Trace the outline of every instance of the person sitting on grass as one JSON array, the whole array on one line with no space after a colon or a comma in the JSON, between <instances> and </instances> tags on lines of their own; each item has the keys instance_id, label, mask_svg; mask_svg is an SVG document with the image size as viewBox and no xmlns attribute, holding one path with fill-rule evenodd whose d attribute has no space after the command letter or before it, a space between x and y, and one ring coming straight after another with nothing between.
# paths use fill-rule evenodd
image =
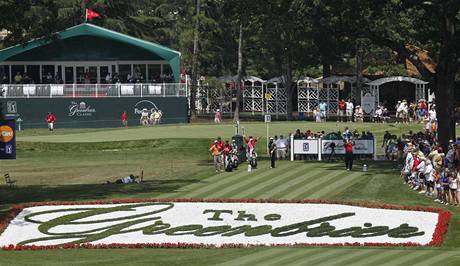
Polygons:
<instances>
[{"instance_id":1,"label":"person sitting on grass","mask_svg":"<svg viewBox=\"0 0 460 266\"><path fill-rule=\"evenodd\" d=\"M135 176L131 174L131 175L117 179L114 183L117 184L126 184L135 183L139 183L143 180L135 180L139 178L138 176ZM107 184L111 184L111 182L109 181L107 181Z\"/></svg>"}]
</instances>

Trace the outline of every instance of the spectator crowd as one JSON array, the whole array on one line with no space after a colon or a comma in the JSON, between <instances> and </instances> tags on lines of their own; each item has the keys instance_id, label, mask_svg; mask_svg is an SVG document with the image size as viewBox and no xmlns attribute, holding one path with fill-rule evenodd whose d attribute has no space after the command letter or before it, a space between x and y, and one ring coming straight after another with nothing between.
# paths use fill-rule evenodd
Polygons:
<instances>
[{"instance_id":1,"label":"spectator crowd","mask_svg":"<svg viewBox=\"0 0 460 266\"><path fill-rule=\"evenodd\" d=\"M450 140L448 150L444 151L441 146L436 143L435 135L430 132L421 132L414 134L410 132L396 141L397 152L391 154L391 159L399 159L403 160L404 164L401 174L403 178L403 182L419 193L424 194L428 197L434 198L434 201L442 204L458 206L459 202L458 191L460 188L460 137L456 140ZM390 139L394 139L393 135Z\"/></svg>"}]
</instances>

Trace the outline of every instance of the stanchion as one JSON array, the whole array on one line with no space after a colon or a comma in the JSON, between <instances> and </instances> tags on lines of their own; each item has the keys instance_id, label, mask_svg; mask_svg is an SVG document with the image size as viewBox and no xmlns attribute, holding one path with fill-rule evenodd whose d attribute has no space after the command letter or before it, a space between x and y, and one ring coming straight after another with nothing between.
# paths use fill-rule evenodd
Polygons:
<instances>
[{"instance_id":1,"label":"stanchion","mask_svg":"<svg viewBox=\"0 0 460 266\"><path fill-rule=\"evenodd\" d=\"M321 136L318 140L318 161L322 161L322 139Z\"/></svg>"}]
</instances>

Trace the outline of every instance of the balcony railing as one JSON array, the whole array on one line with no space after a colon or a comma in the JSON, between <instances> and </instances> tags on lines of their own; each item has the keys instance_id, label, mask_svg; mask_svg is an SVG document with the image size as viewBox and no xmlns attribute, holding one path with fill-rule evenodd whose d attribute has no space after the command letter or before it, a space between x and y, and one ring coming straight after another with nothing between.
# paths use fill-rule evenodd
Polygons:
<instances>
[{"instance_id":1,"label":"balcony railing","mask_svg":"<svg viewBox=\"0 0 460 266\"><path fill-rule=\"evenodd\" d=\"M63 97L74 98L83 97L87 98L110 97L188 97L187 85L183 83L138 83L134 84L6 84L0 85L3 98L54 98Z\"/></svg>"}]
</instances>

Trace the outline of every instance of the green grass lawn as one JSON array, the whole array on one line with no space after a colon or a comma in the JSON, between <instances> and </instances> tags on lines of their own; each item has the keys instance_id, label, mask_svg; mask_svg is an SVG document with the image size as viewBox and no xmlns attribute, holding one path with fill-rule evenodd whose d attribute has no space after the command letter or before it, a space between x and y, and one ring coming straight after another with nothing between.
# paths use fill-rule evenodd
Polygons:
<instances>
[{"instance_id":1,"label":"green grass lawn","mask_svg":"<svg viewBox=\"0 0 460 266\"><path fill-rule=\"evenodd\" d=\"M361 172L361 163L357 163L354 171L345 173L341 162L332 163L295 161L279 161L277 169L269 169L269 162L262 160L258 169L250 173L242 169L232 173L214 173L207 150L211 139L219 135L228 139L234 132L232 124L216 125L200 124L196 125L167 125L158 127L100 130L60 130L50 133L42 129L19 132L18 141L18 159L13 161L0 161L1 172L8 172L20 185L13 189L0 185L0 212L4 213L11 204L17 203L53 201L86 201L103 199L151 198L155 197L226 198L259 198L292 199L314 198L339 199L370 202L441 207L452 211L453 217L443 246L438 248L379 248L365 247L317 248L265 248L196 250L163 249L62 250L8 252L0 251L0 265L460 265L460 208L442 206L402 185L397 164L388 162L369 162L369 172ZM343 124L330 123L320 124L304 122L278 122L270 124L272 134L285 134L299 128L303 130L343 130ZM376 124L350 124L351 129L372 130L380 140L385 130L398 134L408 131L407 127ZM131 173L138 174L143 170L146 183L141 184L123 185L108 185L102 183ZM266 129L263 123L244 123L247 133L256 136L265 136ZM414 124L410 129L415 130L422 127Z\"/></svg>"}]
</instances>

